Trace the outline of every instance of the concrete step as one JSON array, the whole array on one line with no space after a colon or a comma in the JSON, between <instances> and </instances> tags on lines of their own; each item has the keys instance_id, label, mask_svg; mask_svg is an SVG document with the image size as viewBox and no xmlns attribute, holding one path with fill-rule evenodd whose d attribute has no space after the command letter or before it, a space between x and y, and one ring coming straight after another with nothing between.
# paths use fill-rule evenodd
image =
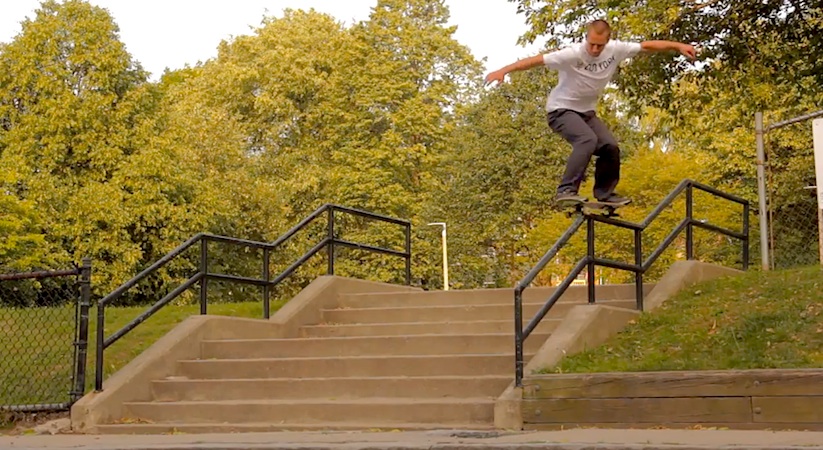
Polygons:
<instances>
[{"instance_id":1,"label":"concrete step","mask_svg":"<svg viewBox=\"0 0 823 450\"><path fill-rule=\"evenodd\" d=\"M443 424L430 423L390 422L383 421L367 422L345 421L333 422L299 423L208 423L179 422L159 423L129 423L98 425L92 432L96 434L144 434L149 435L172 434L211 434L261 432L318 431L367 431L371 432L386 431L443 430ZM449 424L448 428L454 430L495 430L494 424L490 423L479 423Z\"/></svg>"},{"instance_id":2,"label":"concrete step","mask_svg":"<svg viewBox=\"0 0 823 450\"><path fill-rule=\"evenodd\" d=\"M319 357L385 355L397 356L408 355L433 355L471 354L480 351L487 353L506 353L514 347L514 333L500 333L496 334L444 335L381 336L268 339L244 340L206 340L201 342L201 359L259 358ZM537 333L530 336L525 343L525 349L536 351L550 335Z\"/></svg>"},{"instance_id":3,"label":"concrete step","mask_svg":"<svg viewBox=\"0 0 823 450\"><path fill-rule=\"evenodd\" d=\"M310 378L246 379L200 380L171 379L154 381L152 387L154 401L166 402L179 401L208 401L319 398L333 399L379 397L428 398L448 397L497 396L510 384L513 375L485 375L487 376L394 377Z\"/></svg>"},{"instance_id":4,"label":"concrete step","mask_svg":"<svg viewBox=\"0 0 823 450\"><path fill-rule=\"evenodd\" d=\"M215 379L238 378L244 379L277 378L318 378L327 377L340 378L359 377L422 376L457 376L514 375L514 356L511 352L504 354L440 355L428 356L369 356L253 359L191 360L178 361L177 375L193 379ZM527 359L534 355L532 351L523 356Z\"/></svg>"},{"instance_id":5,"label":"concrete step","mask_svg":"<svg viewBox=\"0 0 823 450\"><path fill-rule=\"evenodd\" d=\"M341 307L358 308L404 306L450 306L513 303L514 292L512 288L497 289L460 290L386 293L341 294L339 302ZM635 299L635 287L632 283L623 285L596 285L596 294L598 298L607 299ZM557 287L533 287L525 290L523 294L524 303L544 303L555 291ZM587 286L570 286L563 295L560 301L587 302ZM646 293L650 292L654 285L648 284L643 286Z\"/></svg>"},{"instance_id":6,"label":"concrete step","mask_svg":"<svg viewBox=\"0 0 823 450\"><path fill-rule=\"evenodd\" d=\"M456 398L371 398L336 400L315 399L297 400L293 399L275 400L188 402L124 402L125 417L146 420L153 423L178 422L182 416L189 422L212 423L257 423L261 422L284 423L304 423L346 421L354 418L363 423L381 422L398 423L409 422L447 424L458 423L488 423L493 421L494 397Z\"/></svg>"},{"instance_id":7,"label":"concrete step","mask_svg":"<svg viewBox=\"0 0 823 450\"><path fill-rule=\"evenodd\" d=\"M331 324L401 323L416 322L447 321L481 321L514 319L514 309L512 303L486 305L397 307L365 308L349 308L327 309L322 311L323 322ZM552 308L546 318L559 318L565 316L571 308L582 303L558 302ZM633 309L635 305L635 300L600 300L597 304ZM524 324L528 322L542 306L542 304L526 304L523 306Z\"/></svg>"},{"instance_id":8,"label":"concrete step","mask_svg":"<svg viewBox=\"0 0 823 450\"><path fill-rule=\"evenodd\" d=\"M350 324L322 324L302 327L300 331L300 337L334 337L357 336L380 336L403 335L432 334L469 334L492 333L513 333L513 320L488 320L482 321L423 322L400 323ZM554 318L555 319L545 318L536 329L535 333L550 333L559 325L562 319Z\"/></svg>"}]
</instances>

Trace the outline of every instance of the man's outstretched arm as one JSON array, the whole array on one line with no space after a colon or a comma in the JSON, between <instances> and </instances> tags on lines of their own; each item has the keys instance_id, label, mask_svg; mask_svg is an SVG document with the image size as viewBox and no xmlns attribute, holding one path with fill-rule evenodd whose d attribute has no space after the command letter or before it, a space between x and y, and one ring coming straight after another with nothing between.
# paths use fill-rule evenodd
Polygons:
<instances>
[{"instance_id":1,"label":"man's outstretched arm","mask_svg":"<svg viewBox=\"0 0 823 450\"><path fill-rule=\"evenodd\" d=\"M489 84L495 81L502 84L506 75L511 72L515 71L526 70L543 65L544 65L544 57L542 54L519 60L487 75L484 83Z\"/></svg>"},{"instance_id":2,"label":"man's outstretched arm","mask_svg":"<svg viewBox=\"0 0 823 450\"><path fill-rule=\"evenodd\" d=\"M696 50L692 45L678 42L662 40L654 40L650 41L645 41L641 42L641 51L648 52L677 51L692 60L695 60L696 56Z\"/></svg>"}]
</instances>

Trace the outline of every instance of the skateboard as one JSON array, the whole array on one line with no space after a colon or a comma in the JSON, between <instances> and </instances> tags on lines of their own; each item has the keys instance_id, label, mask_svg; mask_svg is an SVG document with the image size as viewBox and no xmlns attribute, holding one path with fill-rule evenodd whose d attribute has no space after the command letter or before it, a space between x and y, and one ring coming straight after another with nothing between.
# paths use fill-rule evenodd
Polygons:
<instances>
[{"instance_id":1,"label":"skateboard","mask_svg":"<svg viewBox=\"0 0 823 450\"><path fill-rule=\"evenodd\" d=\"M562 211L566 212L567 216L571 217L574 213L583 214L587 213L592 214L597 214L609 217L619 217L616 210L626 205L619 204L590 201L579 202L575 201L565 201L558 204Z\"/></svg>"}]
</instances>

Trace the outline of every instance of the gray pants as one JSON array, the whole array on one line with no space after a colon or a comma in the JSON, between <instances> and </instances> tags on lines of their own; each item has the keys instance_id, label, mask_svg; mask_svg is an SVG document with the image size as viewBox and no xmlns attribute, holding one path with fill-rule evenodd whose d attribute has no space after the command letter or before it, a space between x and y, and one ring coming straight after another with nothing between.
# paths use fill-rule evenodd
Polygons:
<instances>
[{"instance_id":1,"label":"gray pants","mask_svg":"<svg viewBox=\"0 0 823 450\"><path fill-rule=\"evenodd\" d=\"M605 199L611 195L618 183L620 174L620 151L615 138L605 124L596 116L594 110L583 113L571 110L561 109L548 112L548 123L551 129L559 134L572 145L572 152L568 159L566 169L558 188L558 192L571 191L578 193L589 163L593 155L597 156L595 171L594 195L595 199Z\"/></svg>"}]
</instances>

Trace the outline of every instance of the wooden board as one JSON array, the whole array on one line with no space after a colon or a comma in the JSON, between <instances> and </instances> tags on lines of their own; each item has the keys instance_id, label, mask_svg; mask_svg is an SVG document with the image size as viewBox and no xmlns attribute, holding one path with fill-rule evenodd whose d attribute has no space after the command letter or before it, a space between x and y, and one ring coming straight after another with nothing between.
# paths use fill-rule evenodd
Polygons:
<instances>
[{"instance_id":1,"label":"wooden board","mask_svg":"<svg viewBox=\"0 0 823 450\"><path fill-rule=\"evenodd\" d=\"M661 422L698 423L704 422L729 423L752 422L751 399L743 397L731 397L727 398L633 398L611 399L554 399L524 400L522 405L523 423L607 423L611 422L634 423L657 423Z\"/></svg>"},{"instance_id":2,"label":"wooden board","mask_svg":"<svg viewBox=\"0 0 823 450\"><path fill-rule=\"evenodd\" d=\"M789 431L823 431L823 423L763 423L716 423L706 422L698 424L692 423L675 423L667 422L645 423L630 423L622 422L619 423L525 423L523 429L527 431L553 431L580 428L627 429L675 429L704 430L709 429L752 430Z\"/></svg>"},{"instance_id":3,"label":"wooden board","mask_svg":"<svg viewBox=\"0 0 823 450\"><path fill-rule=\"evenodd\" d=\"M616 398L639 397L649 398L684 397L721 397L823 395L823 370L817 369L717 371L649 372L577 374L554 374L524 378L524 399L597 398Z\"/></svg>"},{"instance_id":4,"label":"wooden board","mask_svg":"<svg viewBox=\"0 0 823 450\"><path fill-rule=\"evenodd\" d=\"M753 417L753 422L792 423L814 423L823 424L823 397L819 396L796 396L784 397L777 396L773 397L756 397L752 398Z\"/></svg>"}]
</instances>

